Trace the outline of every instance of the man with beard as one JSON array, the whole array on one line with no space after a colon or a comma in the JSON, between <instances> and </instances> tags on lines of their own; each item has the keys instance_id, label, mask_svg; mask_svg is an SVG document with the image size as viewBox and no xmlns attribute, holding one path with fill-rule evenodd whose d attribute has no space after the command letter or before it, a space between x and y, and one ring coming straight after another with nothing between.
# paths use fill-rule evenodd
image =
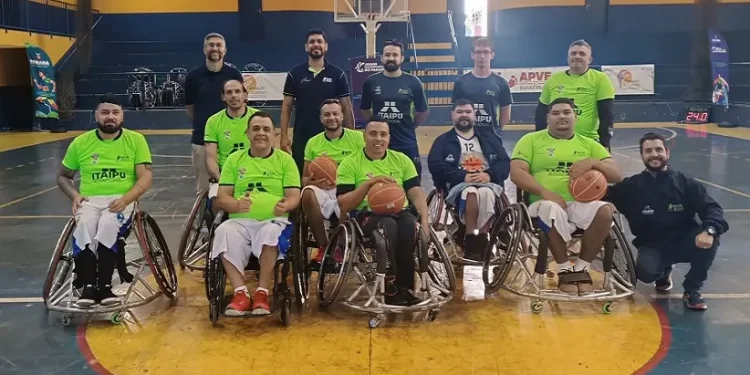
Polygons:
<instances>
[{"instance_id":1,"label":"man with beard","mask_svg":"<svg viewBox=\"0 0 750 375\"><path fill-rule=\"evenodd\" d=\"M476 117L473 103L465 99L460 99L454 103L452 117L454 128L439 136L433 144L428 157L428 166L436 188L447 193L446 204L458 208L460 219L465 227L463 243L464 257L471 260L482 261L483 253L489 242L488 232L491 220L495 212L495 201L503 193L504 183L509 174L510 159L501 142L494 134L478 132L475 126Z\"/></svg>"},{"instance_id":2,"label":"man with beard","mask_svg":"<svg viewBox=\"0 0 750 375\"><path fill-rule=\"evenodd\" d=\"M342 108L339 99L326 99L320 109L320 120L326 130L309 140L305 148L304 165L304 173L302 177L302 206L316 242L319 246L318 253L311 258L313 263L322 262L323 252L328 242L324 219L334 219L341 217L336 196L336 181L330 181L326 179L313 179L309 170L310 163L319 156L326 156L334 160L339 165L345 157L361 150L365 147L363 132L342 127L343 117Z\"/></svg>"},{"instance_id":3,"label":"man with beard","mask_svg":"<svg viewBox=\"0 0 750 375\"><path fill-rule=\"evenodd\" d=\"M325 57L328 47L326 36L322 30L309 30L306 37L305 50L309 55L307 61L292 68L288 73L283 92L284 96L281 113L281 134L280 143L281 149L292 154L300 174L303 174L305 146L310 138L325 130L320 121L320 107L324 100L331 98L339 98L343 114L345 127L354 128L354 119L351 102L349 83L343 70L328 61ZM290 141L288 131L291 121L292 107L296 108L292 143Z\"/></svg>"},{"instance_id":4,"label":"man with beard","mask_svg":"<svg viewBox=\"0 0 750 375\"><path fill-rule=\"evenodd\" d=\"M454 103L460 99L468 99L474 103L476 118L475 130L496 135L498 138L502 138L502 129L509 123L511 115L511 106L513 100L509 85L505 79L491 71L491 62L495 55L490 40L486 38L479 38L473 43L472 58L475 64L473 70L459 77L454 85L452 98Z\"/></svg>"},{"instance_id":5,"label":"man with beard","mask_svg":"<svg viewBox=\"0 0 750 375\"><path fill-rule=\"evenodd\" d=\"M689 309L704 310L708 307L699 293L718 250L719 236L730 229L724 218L722 207L711 197L701 183L668 166L670 155L664 136L649 132L639 140L642 160L646 168L642 173L629 177L609 188L606 197L627 219L634 237L633 243L638 249L636 268L637 278L646 284L655 283L656 292L667 292L673 288L671 276L673 265L679 263L690 263L690 268L682 285L684 289L683 300ZM696 219L696 214L700 219L700 224Z\"/></svg>"},{"instance_id":6,"label":"man with beard","mask_svg":"<svg viewBox=\"0 0 750 375\"><path fill-rule=\"evenodd\" d=\"M510 177L517 188L529 194L529 214L536 219L541 230L545 232L548 239L550 251L557 263L558 273L558 289L564 293L590 294L593 290L593 283L588 271L591 263L596 257L608 235L613 222L613 207L605 201L579 202L574 200L569 190L569 182L591 169L601 172L609 183L615 183L622 180L621 172L607 150L599 143L574 131L576 119L573 100L566 98L558 98L549 103L548 129L525 134L517 143L512 154ZM567 244L572 238L572 233L583 229L582 247L580 255L572 267L567 256Z\"/></svg>"},{"instance_id":7,"label":"man with beard","mask_svg":"<svg viewBox=\"0 0 750 375\"><path fill-rule=\"evenodd\" d=\"M247 149L249 141L246 134L249 118L259 110L247 106L248 91L242 82L234 79L224 83L220 99L227 104L227 108L213 115L207 120L204 139L205 145L206 168L211 180L208 197L211 199L215 198L218 192L218 181L220 177L222 167L229 156L236 151Z\"/></svg>"},{"instance_id":8,"label":"man with beard","mask_svg":"<svg viewBox=\"0 0 750 375\"><path fill-rule=\"evenodd\" d=\"M575 128L575 132L589 138L599 141L605 148L610 149L610 141L613 134L615 89L609 77L603 72L590 68L590 64L593 60L591 47L585 40L579 40L572 43L568 51L568 57L569 69L552 74L544 84L536 112L536 130L541 130L547 127L546 118L549 104L554 100L561 97L570 98L575 102L575 112L578 119Z\"/></svg>"},{"instance_id":9,"label":"man with beard","mask_svg":"<svg viewBox=\"0 0 750 375\"><path fill-rule=\"evenodd\" d=\"M224 57L227 52L224 37L217 33L210 33L204 39L203 51L206 58L204 64L191 70L188 74L185 81L185 100L187 113L192 121L193 128L192 137L192 161L196 182L197 195L208 191L210 178L206 168L204 149L204 142L206 122L210 116L223 109L224 105L220 94L222 91L224 82L228 80L236 80L243 82L242 74L237 70L224 62Z\"/></svg>"},{"instance_id":10,"label":"man with beard","mask_svg":"<svg viewBox=\"0 0 750 375\"><path fill-rule=\"evenodd\" d=\"M422 168L415 130L429 115L427 100L421 81L417 77L402 71L401 66L404 60L404 45L397 41L387 41L383 49L382 61L384 66L384 71L370 76L364 81L360 108L365 118L378 118L388 123L391 134L390 148L405 154L412 160L420 177Z\"/></svg>"},{"instance_id":11,"label":"man with beard","mask_svg":"<svg viewBox=\"0 0 750 375\"><path fill-rule=\"evenodd\" d=\"M291 155L274 149L275 133L273 120L267 112L258 111L250 117L246 135L250 142L249 149L234 153L229 156L221 172L217 202L220 209L228 213L230 218L217 227L210 257L214 259L220 257L227 276L234 290L234 296L224 313L229 316L258 315L271 314L268 296L273 279L276 261L284 256L289 247L293 227L288 219L289 213L297 209L300 199L300 178ZM260 265L258 286L251 301L244 277L244 270L251 256L258 258Z\"/></svg>"},{"instance_id":12,"label":"man with beard","mask_svg":"<svg viewBox=\"0 0 750 375\"><path fill-rule=\"evenodd\" d=\"M89 131L75 138L69 146L57 177L57 183L60 190L72 200L72 210L77 224L73 236L73 253L76 277L73 285L83 289L77 302L78 307L88 308L98 303L109 305L120 303L120 299L112 293L111 284L119 253L124 261L124 241L118 241L118 237L130 226L135 201L150 188L152 183L151 154L147 143L143 135L123 128L123 110L114 95L108 94L101 97L95 113L97 129ZM80 175L80 192L76 187L73 180L78 171ZM121 279L125 276L119 271Z\"/></svg>"}]
</instances>

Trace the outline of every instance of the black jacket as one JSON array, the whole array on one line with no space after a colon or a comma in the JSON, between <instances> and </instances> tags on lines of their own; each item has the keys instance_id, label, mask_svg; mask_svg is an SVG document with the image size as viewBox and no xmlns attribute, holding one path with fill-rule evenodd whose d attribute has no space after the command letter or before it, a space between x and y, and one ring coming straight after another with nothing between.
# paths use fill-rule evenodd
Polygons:
<instances>
[{"instance_id":1,"label":"black jacket","mask_svg":"<svg viewBox=\"0 0 750 375\"><path fill-rule=\"evenodd\" d=\"M448 189L463 182L467 173L459 164L461 153L461 146L454 128L436 138L431 148L428 157L428 167L433 179L435 187L439 189ZM491 182L499 185L504 186L504 181L508 178L510 169L510 159L499 138L492 136L483 136L475 130L475 135L478 139L483 154L488 164L488 168L485 172L489 174Z\"/></svg>"},{"instance_id":2,"label":"black jacket","mask_svg":"<svg viewBox=\"0 0 750 375\"><path fill-rule=\"evenodd\" d=\"M635 238L632 245L639 247L647 243L682 238L697 228L714 227L718 235L728 231L729 226L724 217L722 208L707 192L704 186L698 181L672 169L654 174L648 171L629 177L609 188L605 200L612 202L620 213L625 216ZM700 222L695 218L696 214L700 218Z\"/></svg>"}]
</instances>

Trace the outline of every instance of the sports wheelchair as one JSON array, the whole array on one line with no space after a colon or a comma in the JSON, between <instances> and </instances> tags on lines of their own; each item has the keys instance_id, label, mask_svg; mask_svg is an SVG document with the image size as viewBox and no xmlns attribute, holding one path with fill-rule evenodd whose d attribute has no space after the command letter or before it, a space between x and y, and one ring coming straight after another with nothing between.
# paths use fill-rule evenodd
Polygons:
<instances>
[{"instance_id":1,"label":"sports wheelchair","mask_svg":"<svg viewBox=\"0 0 750 375\"><path fill-rule=\"evenodd\" d=\"M75 216L68 221L59 238L49 265L42 293L44 303L48 311L63 312L62 323L68 327L76 313L87 316L112 313L110 320L115 324L121 323L125 313L132 314L131 309L147 304L162 295L173 300L177 297L178 282L168 245L155 220L148 214L140 209L137 201L134 206L132 223L125 233L117 240L118 258L116 267L120 280L120 285L114 285L114 293L122 297L121 303L108 306L95 305L91 308L80 308L75 305L81 292L74 284L75 277L72 271L74 265L73 250L73 234L77 224ZM125 247L127 239L134 229L141 252L140 256L127 261ZM144 275L146 266L151 270L156 287Z\"/></svg>"},{"instance_id":2,"label":"sports wheelchair","mask_svg":"<svg viewBox=\"0 0 750 375\"><path fill-rule=\"evenodd\" d=\"M487 294L494 294L501 288L518 295L532 298L531 311L537 314L542 313L544 301L571 302L603 302L602 313L611 314L615 302L630 297L634 292L636 286L635 261L623 229L622 216L616 212L610 232L598 257L592 263L592 268L601 268L603 272L603 286L584 296L570 295L547 286L556 273L548 269L548 263L555 260L548 252L548 240L544 232L539 228L536 218L532 218L528 210L528 194L517 189L518 201L505 209L491 231L491 238L494 242L485 250L483 266L483 277ZM580 230L573 233L573 240L568 245L568 254L573 245L581 240L584 231ZM499 256L501 265L495 266L493 260ZM512 270L513 276L508 278Z\"/></svg>"},{"instance_id":3,"label":"sports wheelchair","mask_svg":"<svg viewBox=\"0 0 750 375\"><path fill-rule=\"evenodd\" d=\"M283 246L279 245L280 253L285 257L276 261L274 273L273 289L270 293L272 297L270 315L264 315L258 317L269 317L280 313L281 322L285 326L289 326L291 319L291 291L287 283L290 266L295 278L294 288L298 306L302 306L305 300L302 296L307 290L302 290L301 283L297 282L302 276L306 277L307 267L302 261L307 257L295 251L293 246L289 246L290 251L282 251ZM221 258L211 258L216 228L229 218L225 211L220 211L214 220L210 231L207 249L204 256L206 267L204 271L204 278L206 294L209 302L209 317L214 328L230 301L231 295L226 294L226 275ZM257 279L259 279L260 266L259 259L252 255L244 271L254 271ZM295 221L292 214L289 219L293 223L291 229L294 231ZM253 317L251 314L246 317Z\"/></svg>"},{"instance_id":4,"label":"sports wheelchair","mask_svg":"<svg viewBox=\"0 0 750 375\"><path fill-rule=\"evenodd\" d=\"M202 271L205 267L201 263L204 259L208 246L209 230L210 230L213 217L207 192L203 192L196 200L186 221L180 241L178 249L178 259L181 269L185 269Z\"/></svg>"},{"instance_id":5,"label":"sports wheelchair","mask_svg":"<svg viewBox=\"0 0 750 375\"><path fill-rule=\"evenodd\" d=\"M417 222L417 241L415 248L415 262L419 280L417 294L417 298L421 294L422 302L412 306L398 306L388 305L384 303L385 280L384 275L377 273L378 263L385 262L385 254L377 254L370 239L365 236L356 217L361 218L363 213L352 213L349 218L335 226L321 262L318 279L318 300L321 308L326 308L336 303L351 271L355 273L360 284L341 304L356 311L366 312L370 315L369 328L377 328L388 313L404 313L428 311L427 318L432 322L437 316L442 306L452 299L456 286L455 274L441 241L433 229L429 228L429 241L424 244L420 226ZM363 291L365 296L359 296Z\"/></svg>"},{"instance_id":6,"label":"sports wheelchair","mask_svg":"<svg viewBox=\"0 0 750 375\"><path fill-rule=\"evenodd\" d=\"M470 259L464 258L463 253L463 241L465 230L465 225L461 222L459 213L457 207L447 204L445 200L449 193L443 188L436 188L427 195L427 200L429 211L430 222L436 232L444 232L443 244L446 245L450 244L451 249L449 253L452 263L460 265L482 265L483 262ZM505 191L499 197L495 202L495 216L489 224L490 228L504 210L511 205Z\"/></svg>"}]
</instances>

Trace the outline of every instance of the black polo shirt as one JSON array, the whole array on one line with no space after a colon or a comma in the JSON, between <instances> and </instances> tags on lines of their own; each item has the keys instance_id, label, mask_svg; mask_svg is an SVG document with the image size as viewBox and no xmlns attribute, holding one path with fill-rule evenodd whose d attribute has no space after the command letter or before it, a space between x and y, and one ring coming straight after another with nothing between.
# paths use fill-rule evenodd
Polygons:
<instances>
[{"instance_id":1,"label":"black polo shirt","mask_svg":"<svg viewBox=\"0 0 750 375\"><path fill-rule=\"evenodd\" d=\"M186 105L194 105L192 143L198 145L204 145L205 124L209 117L225 108L225 103L221 100L222 86L227 80L236 79L243 83L243 78L241 72L224 62L224 65L220 71L216 72L209 71L205 64L192 69L188 74L185 83L185 101Z\"/></svg>"},{"instance_id":2,"label":"black polo shirt","mask_svg":"<svg viewBox=\"0 0 750 375\"><path fill-rule=\"evenodd\" d=\"M323 131L324 127L320 121L320 106L324 100L332 98L339 98L350 96L349 84L344 71L337 66L326 61L322 70L316 73L309 66L307 61L292 68L288 73L284 88L283 95L295 97L295 118L293 128L294 143L293 148L304 149L306 141Z\"/></svg>"}]
</instances>

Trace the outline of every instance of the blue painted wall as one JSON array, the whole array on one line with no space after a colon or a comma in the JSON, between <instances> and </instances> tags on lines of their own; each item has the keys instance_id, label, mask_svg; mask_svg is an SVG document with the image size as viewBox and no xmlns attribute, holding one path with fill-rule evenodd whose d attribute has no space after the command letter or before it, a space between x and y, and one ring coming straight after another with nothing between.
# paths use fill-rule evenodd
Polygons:
<instances>
[{"instance_id":1,"label":"blue painted wall","mask_svg":"<svg viewBox=\"0 0 750 375\"><path fill-rule=\"evenodd\" d=\"M492 36L497 56L493 63L495 67L565 66L567 46L575 39L584 38L594 46L594 65L657 63L657 100L679 99L689 85L691 52L697 15L694 5L630 5L608 6L609 0L587 0L587 6L524 8L495 11L490 16ZM250 62L260 63L270 71L283 71L306 58L303 46L305 32L311 28L322 28L329 36L329 59L346 70L348 57L364 54L365 35L358 24L335 24L331 12L276 11L263 13L262 27L264 39L260 41L242 41L239 34L241 18L238 13L182 14L169 13L151 14L106 14L95 32L96 43L92 72L109 73L128 71L137 66L144 66L156 71L166 71L179 66L189 68L202 63L202 37L210 31L220 32L228 38L228 61L240 67ZM718 14L719 28L729 42L732 62L750 61L750 25L747 21L750 8L748 4L721 4ZM413 14L414 35L417 42L447 42L451 40L447 17L443 14ZM750 101L750 67L739 66L732 69L730 98ZM378 42L393 38L409 41L405 24L384 24L378 34ZM102 91L101 87L119 87L124 84L126 76L98 76L95 82L85 82L86 90ZM460 37L457 57L464 66L470 66L471 38ZM518 96L519 101L534 100L536 95ZM462 20L457 20L457 32L463 32Z\"/></svg>"}]
</instances>

